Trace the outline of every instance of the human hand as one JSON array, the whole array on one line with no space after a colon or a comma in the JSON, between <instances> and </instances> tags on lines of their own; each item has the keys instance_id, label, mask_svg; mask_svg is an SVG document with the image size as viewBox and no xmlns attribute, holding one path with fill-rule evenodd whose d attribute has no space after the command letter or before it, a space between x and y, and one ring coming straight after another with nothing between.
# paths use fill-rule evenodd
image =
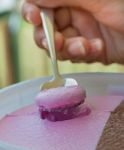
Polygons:
<instances>
[{"instance_id":1,"label":"human hand","mask_svg":"<svg viewBox=\"0 0 124 150\"><path fill-rule=\"evenodd\" d=\"M73 62L80 62L84 61L89 63L97 61L107 64L114 62L120 63L124 63L124 5L124 0L100 0L102 1L94 0L76 0L78 1L70 0L26 0L22 8L22 13L24 17L27 21L35 26L35 31L34 36L36 42L39 47L47 49L47 45L46 41L42 27L42 22L40 16L40 11L44 8L49 8L53 9L54 13L55 23L55 42L57 54L58 59L63 60L70 60Z\"/></svg>"}]
</instances>

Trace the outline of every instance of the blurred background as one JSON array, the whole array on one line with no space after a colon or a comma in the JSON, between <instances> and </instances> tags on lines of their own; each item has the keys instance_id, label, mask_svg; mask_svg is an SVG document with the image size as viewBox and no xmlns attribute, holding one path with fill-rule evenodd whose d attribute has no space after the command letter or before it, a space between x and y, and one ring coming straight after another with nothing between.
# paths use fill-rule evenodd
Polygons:
<instances>
[{"instance_id":1,"label":"blurred background","mask_svg":"<svg viewBox=\"0 0 124 150\"><path fill-rule=\"evenodd\" d=\"M20 1L18 0L0 0L0 88L22 81L45 76L51 75L51 67L49 58L45 55L44 51L40 50L35 44L33 38L33 27L25 22L21 17L19 10ZM68 61L64 61L66 62L59 62L59 66L61 74L65 73L84 72L124 72L124 66L114 64L107 66L105 66L99 63L95 63L91 65L85 64L86 63L77 64L73 64Z\"/></svg>"}]
</instances>

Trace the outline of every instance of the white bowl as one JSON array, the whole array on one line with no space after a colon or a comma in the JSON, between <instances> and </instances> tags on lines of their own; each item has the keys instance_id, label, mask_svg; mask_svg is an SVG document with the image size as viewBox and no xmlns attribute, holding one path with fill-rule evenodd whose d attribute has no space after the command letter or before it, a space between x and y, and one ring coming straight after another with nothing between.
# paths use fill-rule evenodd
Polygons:
<instances>
[{"instance_id":1,"label":"white bowl","mask_svg":"<svg viewBox=\"0 0 124 150\"><path fill-rule=\"evenodd\" d=\"M40 88L41 83L42 83L50 79L49 77L47 78L43 78L31 80L19 83L11 86L4 89L0 90L0 119L2 119L5 115L34 102L36 96L40 89L39 86ZM88 96L109 95L107 94L122 95L124 96L124 75L122 74L104 73L79 73L81 74L76 74L64 75L67 77L71 77L75 79L76 79L80 86L85 88Z\"/></svg>"},{"instance_id":2,"label":"white bowl","mask_svg":"<svg viewBox=\"0 0 124 150\"><path fill-rule=\"evenodd\" d=\"M22 82L11 86L4 89L0 90L0 118L4 117L6 114L14 111L25 106L30 104L34 102L35 97L39 91L40 84L50 79L49 77L45 77L45 78L36 79ZM80 86L84 87L86 89L87 93L89 96L113 94L124 95L124 76L123 74L109 73L80 73L78 74L74 74L64 75L67 77L71 77L75 79L76 79Z\"/></svg>"}]
</instances>

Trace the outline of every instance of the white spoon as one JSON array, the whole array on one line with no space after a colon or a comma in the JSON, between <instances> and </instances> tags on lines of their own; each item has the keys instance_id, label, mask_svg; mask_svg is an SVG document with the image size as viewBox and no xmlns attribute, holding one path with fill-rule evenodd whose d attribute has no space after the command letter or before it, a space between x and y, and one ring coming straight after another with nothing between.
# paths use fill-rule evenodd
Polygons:
<instances>
[{"instance_id":1,"label":"white spoon","mask_svg":"<svg viewBox=\"0 0 124 150\"><path fill-rule=\"evenodd\" d=\"M41 85L41 90L52 88L54 88L62 86L73 86L78 85L77 81L75 79L69 78L63 78L60 74L58 68L58 66L56 58L55 45L54 40L55 42L54 38L54 34L53 19L53 12L50 10L43 9L41 12L41 17L43 24L43 26L46 38L47 39L48 49L51 59L53 72L53 78L52 80L45 83Z\"/></svg>"}]
</instances>

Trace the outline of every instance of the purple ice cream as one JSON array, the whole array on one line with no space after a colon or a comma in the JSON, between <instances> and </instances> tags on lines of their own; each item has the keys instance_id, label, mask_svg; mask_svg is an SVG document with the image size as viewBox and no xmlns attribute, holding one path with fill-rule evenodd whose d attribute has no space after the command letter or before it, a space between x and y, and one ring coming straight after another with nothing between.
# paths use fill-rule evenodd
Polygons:
<instances>
[{"instance_id":1,"label":"purple ice cream","mask_svg":"<svg viewBox=\"0 0 124 150\"><path fill-rule=\"evenodd\" d=\"M84 102L86 97L86 91L80 87L78 86L72 86L68 87L62 87L54 88L46 90L41 91L36 98L36 101L39 108L40 115L42 119L46 119L52 121L60 121L72 119L80 115L87 115L90 113L90 109L88 107L84 106L83 105Z\"/></svg>"}]
</instances>

